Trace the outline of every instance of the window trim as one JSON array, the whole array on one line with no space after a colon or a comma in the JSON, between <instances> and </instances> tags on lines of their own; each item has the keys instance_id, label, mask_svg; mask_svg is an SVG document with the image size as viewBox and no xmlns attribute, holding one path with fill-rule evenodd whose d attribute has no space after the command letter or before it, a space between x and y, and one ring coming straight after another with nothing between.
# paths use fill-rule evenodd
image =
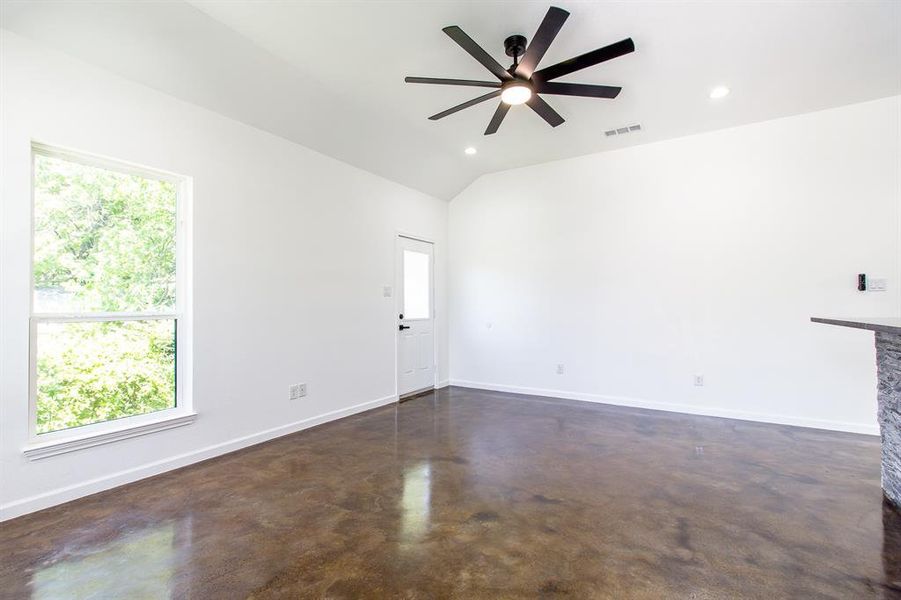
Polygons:
<instances>
[{"instance_id":1,"label":"window trim","mask_svg":"<svg viewBox=\"0 0 901 600\"><path fill-rule=\"evenodd\" d=\"M192 387L192 360L191 245L189 221L192 201L192 181L189 177L82 152L31 141L31 181L29 281L29 402L26 445L22 452L29 458L34 460L193 423L196 416L193 408ZM38 155L68 161L121 173L169 182L176 186L176 300L174 309L166 311L153 311L61 313L36 313L34 303L35 197L35 160ZM46 322L83 322L156 320L171 319L175 321L177 351L175 368L176 372L175 407L41 434L37 434L37 325Z\"/></svg>"},{"instance_id":2,"label":"window trim","mask_svg":"<svg viewBox=\"0 0 901 600\"><path fill-rule=\"evenodd\" d=\"M193 412L174 414L175 408L84 426L61 431L68 432L77 431L85 428L103 425L120 424L118 427L104 427L102 431L95 430L55 440L30 443L22 450L25 456L33 461L79 450L191 424L195 421L197 414ZM124 425L119 423L126 420L131 421ZM168 413L161 418L159 413ZM152 419L142 419L151 416L156 418Z\"/></svg>"}]
</instances>

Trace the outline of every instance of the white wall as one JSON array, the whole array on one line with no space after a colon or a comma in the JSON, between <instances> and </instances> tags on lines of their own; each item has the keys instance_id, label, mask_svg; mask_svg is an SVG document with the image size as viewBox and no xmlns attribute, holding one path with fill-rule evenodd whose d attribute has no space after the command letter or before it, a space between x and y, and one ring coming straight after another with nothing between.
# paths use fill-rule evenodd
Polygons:
<instances>
[{"instance_id":1,"label":"white wall","mask_svg":"<svg viewBox=\"0 0 901 600\"><path fill-rule=\"evenodd\" d=\"M395 319L394 299L382 297L382 286L394 284L394 241L398 229L436 240L438 379L447 378L445 298L447 204L268 134L43 49L4 30L0 57L2 117L2 216L0 340L0 517L9 517L279 435L310 423L393 400L395 389L394 353ZM33 462L21 454L27 439L27 384L30 215L30 144L32 139L192 176L194 185L194 406L200 417L193 425ZM310 395L302 401L287 402L288 384L307 381Z\"/></svg>"},{"instance_id":2,"label":"white wall","mask_svg":"<svg viewBox=\"0 0 901 600\"><path fill-rule=\"evenodd\" d=\"M451 383L663 409L876 433L873 334L809 323L809 316L899 316L901 283L899 209L901 198L900 97L483 176L450 203ZM857 293L856 273L889 278L889 292ZM705 387L693 386L693 374L705 375ZM565 374L556 374L556 364L565 364Z\"/></svg>"}]
</instances>

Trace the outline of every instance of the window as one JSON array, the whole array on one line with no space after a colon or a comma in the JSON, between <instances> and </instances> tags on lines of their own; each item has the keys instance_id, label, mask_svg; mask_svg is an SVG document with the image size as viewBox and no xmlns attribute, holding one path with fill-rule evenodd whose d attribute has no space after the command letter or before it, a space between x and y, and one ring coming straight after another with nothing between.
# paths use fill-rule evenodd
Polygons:
<instances>
[{"instance_id":1,"label":"window","mask_svg":"<svg viewBox=\"0 0 901 600\"><path fill-rule=\"evenodd\" d=\"M142 425L188 413L182 379L186 342L184 266L184 207L187 181L180 177L37 145L33 149L33 289L31 329L31 397L32 441L71 437L73 433L99 433Z\"/></svg>"},{"instance_id":2,"label":"window","mask_svg":"<svg viewBox=\"0 0 901 600\"><path fill-rule=\"evenodd\" d=\"M404 249L403 254L403 313L407 320L430 318L430 254Z\"/></svg>"}]
</instances>

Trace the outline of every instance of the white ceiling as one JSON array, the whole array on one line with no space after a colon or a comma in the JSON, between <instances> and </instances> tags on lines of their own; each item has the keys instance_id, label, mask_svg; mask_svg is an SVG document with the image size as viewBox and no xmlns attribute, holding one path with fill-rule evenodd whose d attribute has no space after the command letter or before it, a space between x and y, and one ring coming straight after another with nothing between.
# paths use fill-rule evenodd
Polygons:
<instances>
[{"instance_id":1,"label":"white ceiling","mask_svg":"<svg viewBox=\"0 0 901 600\"><path fill-rule=\"evenodd\" d=\"M440 31L443 26L458 24L503 64L503 38L515 32L530 37L548 8L548 2L464 2L211 0L138 2L46 1L3 0L0 21L3 27L165 92L297 142L367 170L441 198L450 199L480 174L894 95L901 94L901 1L601 2L557 0L556 4L573 13L540 65L546 66L627 37L633 37L637 52L568 76L562 80L624 86L617 100L545 97L568 122L553 130L527 107L513 107L496 136L482 136L497 103L487 102L433 123L426 116L486 92L482 89L404 84L404 75L491 79L490 74ZM635 123L643 125L642 132L606 138L604 130ZM733 94L717 102L707 98L711 86L728 84ZM475 157L462 154L467 145L479 149Z\"/></svg>"}]
</instances>

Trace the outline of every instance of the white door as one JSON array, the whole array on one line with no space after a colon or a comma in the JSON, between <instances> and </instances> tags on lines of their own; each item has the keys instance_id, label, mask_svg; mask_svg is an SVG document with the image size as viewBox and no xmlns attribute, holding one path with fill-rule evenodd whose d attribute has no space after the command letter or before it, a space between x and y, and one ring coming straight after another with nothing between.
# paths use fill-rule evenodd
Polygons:
<instances>
[{"instance_id":1,"label":"white door","mask_svg":"<svg viewBox=\"0 0 901 600\"><path fill-rule=\"evenodd\" d=\"M398 329L397 352L398 378L398 395L402 396L428 389L433 389L435 384L435 372L433 268L433 244L422 241L400 236L397 245L397 325Z\"/></svg>"}]
</instances>

